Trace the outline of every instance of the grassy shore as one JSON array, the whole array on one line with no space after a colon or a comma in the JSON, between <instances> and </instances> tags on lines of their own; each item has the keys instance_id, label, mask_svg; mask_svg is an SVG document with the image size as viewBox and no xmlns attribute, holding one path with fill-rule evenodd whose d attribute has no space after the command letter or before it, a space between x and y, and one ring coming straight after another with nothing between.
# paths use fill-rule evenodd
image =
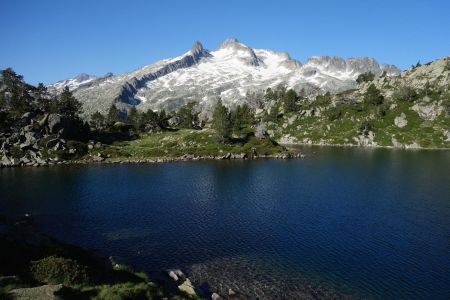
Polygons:
<instances>
[{"instance_id":1,"label":"grassy shore","mask_svg":"<svg viewBox=\"0 0 450 300\"><path fill-rule=\"evenodd\" d=\"M251 134L247 134L244 130L241 134L246 138L235 137L224 143L218 142L217 137L214 131L209 129L197 130L180 129L175 131L164 131L148 134L142 134L138 139L127 141L120 141L107 145L91 149L85 158L94 157L100 153L104 157L109 157L108 161L131 160L166 159L176 159L184 156L201 157L217 157L224 156L228 154L239 155L244 155L251 158L255 153L259 156L271 156L287 154L287 149L268 138L260 139Z\"/></svg>"}]
</instances>

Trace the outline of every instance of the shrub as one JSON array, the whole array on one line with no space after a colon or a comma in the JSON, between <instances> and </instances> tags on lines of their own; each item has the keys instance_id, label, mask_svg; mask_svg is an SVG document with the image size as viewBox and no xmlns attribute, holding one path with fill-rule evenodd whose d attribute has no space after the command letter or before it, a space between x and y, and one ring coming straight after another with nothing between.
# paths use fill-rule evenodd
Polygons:
<instances>
[{"instance_id":1,"label":"shrub","mask_svg":"<svg viewBox=\"0 0 450 300\"><path fill-rule=\"evenodd\" d=\"M152 299L162 295L161 291L159 291L153 286L147 283L143 282L144 283L126 283L111 285L106 285L100 286L99 294L93 299L100 300L113 300L136 299Z\"/></svg>"},{"instance_id":2,"label":"shrub","mask_svg":"<svg viewBox=\"0 0 450 300\"><path fill-rule=\"evenodd\" d=\"M331 103L332 99L331 93L329 92L326 93L322 95L317 95L316 98L315 102L319 105L329 105Z\"/></svg>"},{"instance_id":3,"label":"shrub","mask_svg":"<svg viewBox=\"0 0 450 300\"><path fill-rule=\"evenodd\" d=\"M25 154L25 153L19 146L15 146L10 149L10 153L13 158L17 158L18 159L24 156Z\"/></svg>"},{"instance_id":4,"label":"shrub","mask_svg":"<svg viewBox=\"0 0 450 300\"><path fill-rule=\"evenodd\" d=\"M356 80L357 83L360 84L364 82L369 82L374 80L375 76L375 74L371 72L367 72L359 75Z\"/></svg>"},{"instance_id":5,"label":"shrub","mask_svg":"<svg viewBox=\"0 0 450 300\"><path fill-rule=\"evenodd\" d=\"M79 284L87 284L90 280L87 267L79 264L76 260L54 256L50 256L33 262L32 260L30 269L32 277L37 281L50 284L60 284L60 283L68 285Z\"/></svg>"},{"instance_id":6,"label":"shrub","mask_svg":"<svg viewBox=\"0 0 450 300\"><path fill-rule=\"evenodd\" d=\"M418 95L416 91L411 85L407 83L402 83L404 84L401 84L395 94L395 96L401 100L408 101L413 101L417 99Z\"/></svg>"},{"instance_id":7,"label":"shrub","mask_svg":"<svg viewBox=\"0 0 450 300\"><path fill-rule=\"evenodd\" d=\"M376 111L376 115L380 118L384 118L387 114L387 110L388 112L389 108L385 103L384 105L377 107Z\"/></svg>"},{"instance_id":8,"label":"shrub","mask_svg":"<svg viewBox=\"0 0 450 300\"><path fill-rule=\"evenodd\" d=\"M343 111L339 108L335 108L337 109L333 110L331 114L329 115L328 120L331 121L339 120L343 118L344 114Z\"/></svg>"}]
</instances>

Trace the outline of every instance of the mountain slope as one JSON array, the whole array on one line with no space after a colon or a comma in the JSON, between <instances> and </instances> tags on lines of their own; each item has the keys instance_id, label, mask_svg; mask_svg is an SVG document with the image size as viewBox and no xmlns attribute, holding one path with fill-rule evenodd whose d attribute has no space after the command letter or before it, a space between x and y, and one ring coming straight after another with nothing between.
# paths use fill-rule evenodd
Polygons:
<instances>
[{"instance_id":1,"label":"mountain slope","mask_svg":"<svg viewBox=\"0 0 450 300\"><path fill-rule=\"evenodd\" d=\"M383 77L361 84L355 89L328 96L322 96L299 102L297 111L284 114L284 108L281 102L268 102L263 110L259 110L259 118L267 120L263 125L272 137L282 144L311 144L328 145L332 144L362 146L384 146L410 148L450 148L450 57L446 57L419 67L409 69L394 77ZM367 101L368 90L372 84L383 96L382 102L375 104ZM272 109L278 109L281 113L276 119L268 120L266 116Z\"/></svg>"},{"instance_id":2,"label":"mountain slope","mask_svg":"<svg viewBox=\"0 0 450 300\"><path fill-rule=\"evenodd\" d=\"M216 51L205 50L199 42L195 43L191 50L178 57L162 60L133 71L115 76L96 77L88 76L61 81L49 86L50 90L57 92L67 85L84 105L85 114L89 115L96 111L106 112L111 104L116 103L119 108L126 109L134 104L141 110L151 109L155 110L162 109L174 110L189 102L197 101L205 113L211 110L220 95L226 105L232 106L246 101L245 96L247 92L262 91L280 84L284 84L299 91L304 88L307 94L315 94L325 91L337 92L356 87L355 80L359 74L371 71L379 77L385 70L388 76L400 74L395 66L378 64L374 59L364 58L350 58L346 60L338 57L316 56L311 58L303 65L298 61L290 58L289 53L260 49L252 49L233 38L223 42Z\"/></svg>"}]
</instances>

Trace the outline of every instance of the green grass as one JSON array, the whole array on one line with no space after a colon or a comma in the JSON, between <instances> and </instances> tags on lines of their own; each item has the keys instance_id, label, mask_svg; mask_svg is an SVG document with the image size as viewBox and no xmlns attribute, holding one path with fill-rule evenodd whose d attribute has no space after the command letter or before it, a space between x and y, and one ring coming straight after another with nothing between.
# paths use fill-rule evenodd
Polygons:
<instances>
[{"instance_id":1,"label":"green grass","mask_svg":"<svg viewBox=\"0 0 450 300\"><path fill-rule=\"evenodd\" d=\"M138 139L130 141L117 142L103 148L100 152L110 155L112 160L121 159L136 159L175 158L185 155L204 156L218 156L228 154L226 153L239 154L243 153L250 154L255 148L259 155L270 155L285 152L284 148L278 145L269 139L260 139L252 136L245 142L219 142L214 130L196 130L182 129L177 131L165 131L157 133L143 135ZM244 128L239 134L251 132L250 128ZM92 150L91 154L96 154L99 150Z\"/></svg>"}]
</instances>

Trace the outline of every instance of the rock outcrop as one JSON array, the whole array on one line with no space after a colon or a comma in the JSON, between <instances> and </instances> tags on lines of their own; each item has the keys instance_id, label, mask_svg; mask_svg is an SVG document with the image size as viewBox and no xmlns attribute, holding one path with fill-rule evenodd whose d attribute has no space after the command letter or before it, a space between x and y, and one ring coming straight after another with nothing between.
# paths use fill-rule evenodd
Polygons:
<instances>
[{"instance_id":1,"label":"rock outcrop","mask_svg":"<svg viewBox=\"0 0 450 300\"><path fill-rule=\"evenodd\" d=\"M66 152L73 155L77 150L67 146L66 137L72 137L79 134L79 127L74 121L57 114L47 114L38 121L27 113L21 117L19 122L9 131L0 133L0 167L33 166L43 166L66 163L58 157L57 153L60 154Z\"/></svg>"}]
</instances>

